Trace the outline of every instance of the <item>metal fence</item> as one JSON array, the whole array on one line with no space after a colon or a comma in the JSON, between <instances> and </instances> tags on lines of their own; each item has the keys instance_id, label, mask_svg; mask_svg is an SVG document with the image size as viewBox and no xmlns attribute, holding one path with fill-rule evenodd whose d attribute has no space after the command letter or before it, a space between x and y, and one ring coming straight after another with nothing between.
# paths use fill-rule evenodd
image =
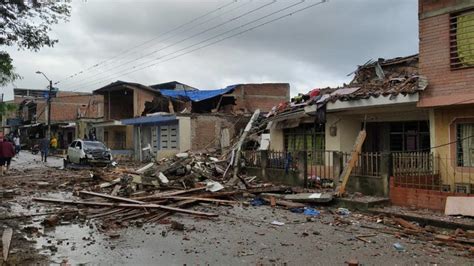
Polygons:
<instances>
[{"instance_id":1,"label":"metal fence","mask_svg":"<svg viewBox=\"0 0 474 266\"><path fill-rule=\"evenodd\" d=\"M307 175L308 179L329 179L334 180L338 179L344 167L349 161L351 157L351 153L345 153L337 151L323 150L313 150L311 151L287 152L279 151L265 151L265 164L267 168L292 170L304 169L303 164L307 166ZM355 175L375 177L380 176L381 153L360 153L358 161L354 167L350 175ZM262 151L244 151L243 156L246 161L246 165L250 167L262 167ZM303 152L304 156L300 155Z\"/></svg>"},{"instance_id":2,"label":"metal fence","mask_svg":"<svg viewBox=\"0 0 474 266\"><path fill-rule=\"evenodd\" d=\"M443 157L432 153L392 153L392 175L394 179L394 185L400 187L423 189L470 194L474 193L474 167L458 167L458 161L447 156Z\"/></svg>"}]
</instances>

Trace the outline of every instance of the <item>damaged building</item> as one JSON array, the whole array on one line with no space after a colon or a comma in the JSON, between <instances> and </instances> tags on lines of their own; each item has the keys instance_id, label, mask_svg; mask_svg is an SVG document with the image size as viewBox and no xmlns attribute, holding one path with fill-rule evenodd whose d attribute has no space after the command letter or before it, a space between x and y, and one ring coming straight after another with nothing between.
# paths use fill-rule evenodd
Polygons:
<instances>
[{"instance_id":1,"label":"damaged building","mask_svg":"<svg viewBox=\"0 0 474 266\"><path fill-rule=\"evenodd\" d=\"M97 138L101 140L117 154L132 156L139 160L145 160L156 157L160 158L172 155L182 151L215 148L224 148L229 146L232 138L236 136L245 125L251 112L259 108L266 112L270 111L272 106L289 100L289 84L241 84L215 90L200 90L176 81L148 86L136 83L117 81L93 92L104 96L104 120L93 125L97 133Z\"/></svg>"}]
</instances>

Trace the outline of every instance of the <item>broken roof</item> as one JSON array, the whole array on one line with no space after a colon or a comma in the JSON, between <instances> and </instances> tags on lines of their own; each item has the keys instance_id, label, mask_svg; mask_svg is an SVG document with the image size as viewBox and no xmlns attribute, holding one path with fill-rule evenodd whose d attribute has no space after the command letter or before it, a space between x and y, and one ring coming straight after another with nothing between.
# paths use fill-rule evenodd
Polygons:
<instances>
[{"instance_id":1,"label":"broken roof","mask_svg":"<svg viewBox=\"0 0 474 266\"><path fill-rule=\"evenodd\" d=\"M93 91L93 93L100 93L106 91L112 90L118 87L127 87L133 89L137 88L140 89L152 92L156 94L160 94L159 90L156 90L148 86L144 85L138 83L128 82L118 80L116 81L111 83L98 89Z\"/></svg>"},{"instance_id":2,"label":"broken roof","mask_svg":"<svg viewBox=\"0 0 474 266\"><path fill-rule=\"evenodd\" d=\"M217 96L220 96L233 91L235 87L236 86L229 86L227 87L222 89L210 90L191 90L193 91L185 90L160 90L161 93L165 96L170 97L175 99L179 99L190 100L194 102L197 102L213 98Z\"/></svg>"},{"instance_id":3,"label":"broken roof","mask_svg":"<svg viewBox=\"0 0 474 266\"><path fill-rule=\"evenodd\" d=\"M344 101L360 99L365 99L370 97L389 96L396 96L399 94L407 95L416 93L425 89L427 85L427 79L418 74L418 54L409 56L401 57L386 60L381 58L376 61L370 61L363 65L358 67L356 71L353 79L349 84L342 87L331 90L330 95L325 97L327 100L334 101L339 100Z\"/></svg>"}]
</instances>

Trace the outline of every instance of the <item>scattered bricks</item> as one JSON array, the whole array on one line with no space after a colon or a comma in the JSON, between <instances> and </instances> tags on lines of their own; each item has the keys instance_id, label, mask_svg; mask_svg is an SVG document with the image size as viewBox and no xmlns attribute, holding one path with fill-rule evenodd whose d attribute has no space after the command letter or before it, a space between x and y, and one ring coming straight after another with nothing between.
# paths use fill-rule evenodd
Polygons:
<instances>
[{"instance_id":1,"label":"scattered bricks","mask_svg":"<svg viewBox=\"0 0 474 266\"><path fill-rule=\"evenodd\" d=\"M184 229L184 224L180 223L176 221L172 221L171 224L171 229L181 231L185 230Z\"/></svg>"},{"instance_id":2,"label":"scattered bricks","mask_svg":"<svg viewBox=\"0 0 474 266\"><path fill-rule=\"evenodd\" d=\"M451 236L445 235L441 235L437 234L439 235L435 235L435 239L439 241L449 242L453 242L454 240Z\"/></svg>"},{"instance_id":3,"label":"scattered bricks","mask_svg":"<svg viewBox=\"0 0 474 266\"><path fill-rule=\"evenodd\" d=\"M56 226L59 222L59 216L57 215L51 215L43 220L42 225L44 225L46 227L52 227Z\"/></svg>"}]
</instances>

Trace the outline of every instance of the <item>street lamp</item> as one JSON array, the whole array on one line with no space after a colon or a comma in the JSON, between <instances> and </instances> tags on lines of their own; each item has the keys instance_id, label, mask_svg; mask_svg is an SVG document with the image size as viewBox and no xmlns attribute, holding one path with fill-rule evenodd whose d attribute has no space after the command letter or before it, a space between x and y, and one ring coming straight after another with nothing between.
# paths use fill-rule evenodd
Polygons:
<instances>
[{"instance_id":1,"label":"street lamp","mask_svg":"<svg viewBox=\"0 0 474 266\"><path fill-rule=\"evenodd\" d=\"M49 79L44 73L40 71L36 71L36 74L42 74L49 82L49 91L47 99L48 112L47 117L47 132L46 136L48 140L48 142L51 138L51 96L53 88L52 84L52 80Z\"/></svg>"}]
</instances>

